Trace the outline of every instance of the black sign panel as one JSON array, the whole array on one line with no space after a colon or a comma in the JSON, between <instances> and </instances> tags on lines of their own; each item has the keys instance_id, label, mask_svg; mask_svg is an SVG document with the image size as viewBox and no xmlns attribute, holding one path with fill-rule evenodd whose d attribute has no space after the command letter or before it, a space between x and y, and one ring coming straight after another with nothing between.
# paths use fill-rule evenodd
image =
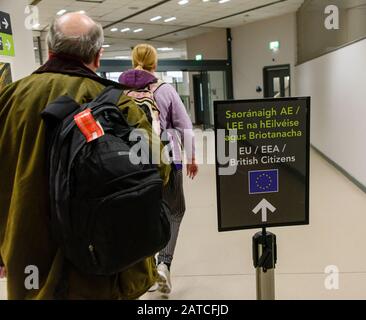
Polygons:
<instances>
[{"instance_id":1,"label":"black sign panel","mask_svg":"<svg viewBox=\"0 0 366 320\"><path fill-rule=\"evenodd\" d=\"M0 33L9 34L7 35L12 35L12 28L11 24L10 15L7 13L0 11Z\"/></svg>"},{"instance_id":2,"label":"black sign panel","mask_svg":"<svg viewBox=\"0 0 366 320\"><path fill-rule=\"evenodd\" d=\"M224 231L268 227L309 224L309 163L310 141L310 98L281 98L275 99L228 101L215 101L216 170L219 231Z\"/></svg>"},{"instance_id":3,"label":"black sign panel","mask_svg":"<svg viewBox=\"0 0 366 320\"><path fill-rule=\"evenodd\" d=\"M3 49L3 40L1 36L0 37L0 51L4 50Z\"/></svg>"}]
</instances>

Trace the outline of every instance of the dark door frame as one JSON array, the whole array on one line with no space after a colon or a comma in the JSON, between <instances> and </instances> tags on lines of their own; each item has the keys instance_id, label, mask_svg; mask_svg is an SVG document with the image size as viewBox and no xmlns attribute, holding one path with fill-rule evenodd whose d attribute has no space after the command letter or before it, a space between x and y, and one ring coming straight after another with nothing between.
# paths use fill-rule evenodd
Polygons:
<instances>
[{"instance_id":1,"label":"dark door frame","mask_svg":"<svg viewBox=\"0 0 366 320\"><path fill-rule=\"evenodd\" d=\"M158 72L174 71L229 71L230 67L228 64L227 60L199 60L201 61L193 60L173 60L168 59L166 60L159 60L158 67ZM101 66L98 72L122 72L132 68L131 62L130 60L102 59L101 62Z\"/></svg>"},{"instance_id":2,"label":"dark door frame","mask_svg":"<svg viewBox=\"0 0 366 320\"><path fill-rule=\"evenodd\" d=\"M203 92L201 92L202 80L202 75L200 74L194 74L192 75L193 83L193 93L195 109L195 124L198 125L203 125L204 123L204 110L201 109L204 109L203 96Z\"/></svg>"},{"instance_id":3,"label":"dark door frame","mask_svg":"<svg viewBox=\"0 0 366 320\"><path fill-rule=\"evenodd\" d=\"M210 128L209 93L208 72L204 71L199 74L193 74L193 93L195 105L195 124L199 125L203 125L204 128Z\"/></svg>"},{"instance_id":4,"label":"dark door frame","mask_svg":"<svg viewBox=\"0 0 366 320\"><path fill-rule=\"evenodd\" d=\"M289 94L291 97L291 85L292 81L291 76L291 65L289 64L284 64L280 65L277 65L267 66L263 68L263 89L264 97L268 97L269 95L269 89L267 81L267 76L269 71L275 71L288 70L289 72L290 77L289 90Z\"/></svg>"}]
</instances>

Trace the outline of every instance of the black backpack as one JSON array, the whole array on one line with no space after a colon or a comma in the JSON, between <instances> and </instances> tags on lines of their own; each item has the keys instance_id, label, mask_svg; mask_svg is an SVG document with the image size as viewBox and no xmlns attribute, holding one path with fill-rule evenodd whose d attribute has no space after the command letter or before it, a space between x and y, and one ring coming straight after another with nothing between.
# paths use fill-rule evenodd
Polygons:
<instances>
[{"instance_id":1,"label":"black backpack","mask_svg":"<svg viewBox=\"0 0 366 320\"><path fill-rule=\"evenodd\" d=\"M134 128L129 126L122 113L116 105L123 91L112 87L107 87L93 102L81 106L68 96L62 96L48 106L41 114L46 124L46 142L48 146L48 166L51 214L50 220L52 231L69 261L76 267L86 273L98 275L109 275L117 273L148 257L152 256L166 246L170 238L170 227L166 216L169 209L162 199L162 191L163 183L156 165L150 164L132 164L129 157L132 146L138 142L129 142L129 135ZM104 135L88 143L75 121L73 117L88 109L104 131Z\"/></svg>"}]
</instances>

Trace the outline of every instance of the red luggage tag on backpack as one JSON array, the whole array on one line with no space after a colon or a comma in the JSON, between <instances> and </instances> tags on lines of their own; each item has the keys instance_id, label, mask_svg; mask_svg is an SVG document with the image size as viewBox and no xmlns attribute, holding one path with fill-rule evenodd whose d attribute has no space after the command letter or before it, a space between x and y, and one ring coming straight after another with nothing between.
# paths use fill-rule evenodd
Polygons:
<instances>
[{"instance_id":1,"label":"red luggage tag on backpack","mask_svg":"<svg viewBox=\"0 0 366 320\"><path fill-rule=\"evenodd\" d=\"M89 108L84 111L74 116L74 118L75 122L82 133L85 137L88 143L97 139L101 137L105 134L103 129L99 122L95 120L91 112L91 108L90 110Z\"/></svg>"}]
</instances>

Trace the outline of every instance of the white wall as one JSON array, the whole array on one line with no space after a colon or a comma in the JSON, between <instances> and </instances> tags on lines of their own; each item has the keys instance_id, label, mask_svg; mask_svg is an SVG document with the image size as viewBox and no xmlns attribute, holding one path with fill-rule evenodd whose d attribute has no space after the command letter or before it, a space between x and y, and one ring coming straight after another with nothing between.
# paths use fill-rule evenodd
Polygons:
<instances>
[{"instance_id":1,"label":"white wall","mask_svg":"<svg viewBox=\"0 0 366 320\"><path fill-rule=\"evenodd\" d=\"M221 28L214 31L210 32L194 37L190 38L186 40L187 46L187 55L188 59L194 60L198 54L202 54L204 60L227 60L227 46L226 29ZM190 107L191 113L190 113L192 121L195 122L195 111L193 83L193 73L190 73L190 79L189 77L190 87Z\"/></svg>"},{"instance_id":2,"label":"white wall","mask_svg":"<svg viewBox=\"0 0 366 320\"><path fill-rule=\"evenodd\" d=\"M269 19L247 24L232 29L233 43L233 70L234 92L234 98L239 99L262 98L264 93L257 93L255 88L259 85L263 88L263 68L267 66L286 64L291 64L292 79L294 74L294 67L296 63L296 54L297 50L296 37L296 14L292 13ZM274 55L269 48L269 43L276 40L280 41L280 50ZM294 89L294 84L292 80L292 87Z\"/></svg>"},{"instance_id":3,"label":"white wall","mask_svg":"<svg viewBox=\"0 0 366 320\"><path fill-rule=\"evenodd\" d=\"M227 59L227 48L226 29L219 29L216 31L210 32L194 37L187 39L187 53L188 59L195 59L196 55L202 54L204 60Z\"/></svg>"},{"instance_id":4,"label":"white wall","mask_svg":"<svg viewBox=\"0 0 366 320\"><path fill-rule=\"evenodd\" d=\"M298 66L296 70L297 95L312 96L311 135L312 144L366 187L366 104L365 100L366 84L366 39L341 49Z\"/></svg>"},{"instance_id":5,"label":"white wall","mask_svg":"<svg viewBox=\"0 0 366 320\"><path fill-rule=\"evenodd\" d=\"M212 71L214 72L209 72L208 77L209 75L209 99L210 101L209 105L210 111L210 121L211 125L214 125L214 101L225 100L226 98L226 86L223 73L219 71Z\"/></svg>"},{"instance_id":6,"label":"white wall","mask_svg":"<svg viewBox=\"0 0 366 320\"><path fill-rule=\"evenodd\" d=\"M32 34L32 31L25 28L24 23L26 16L24 13L25 8L28 4L28 0L18 0L14 1L6 0L0 0L0 10L9 13L11 17L15 51L15 57L0 56L0 62L9 62L11 65L13 82L28 75L35 70L35 59Z\"/></svg>"}]
</instances>

